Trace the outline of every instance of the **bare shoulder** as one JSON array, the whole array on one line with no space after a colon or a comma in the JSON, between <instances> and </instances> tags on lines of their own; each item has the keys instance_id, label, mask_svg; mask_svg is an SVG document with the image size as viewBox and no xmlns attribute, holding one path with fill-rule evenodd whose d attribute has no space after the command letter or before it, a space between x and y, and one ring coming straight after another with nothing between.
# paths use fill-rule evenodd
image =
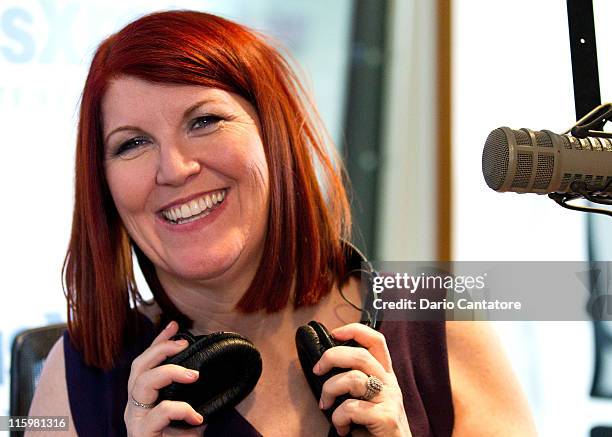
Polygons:
<instances>
[{"instance_id":1,"label":"bare shoulder","mask_svg":"<svg viewBox=\"0 0 612 437\"><path fill-rule=\"evenodd\" d=\"M62 336L53 346L46 360L30 407L29 416L69 416L69 430L66 432L62 432L62 437L68 437L77 436L71 414L68 396L65 371L64 350L64 341ZM25 436L34 436L38 437L51 436L57 436L58 432L36 432L30 433L26 432Z\"/></svg>"},{"instance_id":2,"label":"bare shoulder","mask_svg":"<svg viewBox=\"0 0 612 437\"><path fill-rule=\"evenodd\" d=\"M455 415L454 437L466 436L493 435L500 436L536 436L535 426L525 397L495 332L488 322L448 321L446 325L450 377Z\"/></svg>"}]
</instances>

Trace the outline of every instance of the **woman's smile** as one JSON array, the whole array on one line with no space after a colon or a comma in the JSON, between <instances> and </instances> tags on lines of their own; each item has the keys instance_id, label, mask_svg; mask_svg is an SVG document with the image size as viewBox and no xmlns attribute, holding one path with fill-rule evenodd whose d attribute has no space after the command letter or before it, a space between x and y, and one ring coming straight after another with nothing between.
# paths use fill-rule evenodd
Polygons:
<instances>
[{"instance_id":1,"label":"woman's smile","mask_svg":"<svg viewBox=\"0 0 612 437\"><path fill-rule=\"evenodd\" d=\"M216 190L212 194L198 195L192 200L164 209L156 215L159 223L166 230L170 232L192 232L200 230L202 227L211 225L223 212L227 203L228 189Z\"/></svg>"},{"instance_id":2,"label":"woman's smile","mask_svg":"<svg viewBox=\"0 0 612 437\"><path fill-rule=\"evenodd\" d=\"M162 209L161 214L168 222L175 224L182 224L194 221L206 216L219 207L224 200L226 195L226 188L209 193L192 196L192 199L183 200L174 202L173 204Z\"/></svg>"}]
</instances>

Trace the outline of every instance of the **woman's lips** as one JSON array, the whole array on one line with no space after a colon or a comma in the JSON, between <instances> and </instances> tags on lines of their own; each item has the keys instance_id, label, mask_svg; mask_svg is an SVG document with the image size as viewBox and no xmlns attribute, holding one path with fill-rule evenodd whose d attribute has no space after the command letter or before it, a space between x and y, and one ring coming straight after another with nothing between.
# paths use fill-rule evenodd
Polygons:
<instances>
[{"instance_id":1,"label":"woman's lips","mask_svg":"<svg viewBox=\"0 0 612 437\"><path fill-rule=\"evenodd\" d=\"M208 214L201 214L193 217L193 221L189 218L185 219L186 221L176 223L167 219L161 212L156 214L156 221L161 224L163 229L175 233L186 233L199 230L213 223L223 212L227 206L229 194L229 190L226 188L224 197L222 201L209 210Z\"/></svg>"},{"instance_id":2,"label":"woman's lips","mask_svg":"<svg viewBox=\"0 0 612 437\"><path fill-rule=\"evenodd\" d=\"M199 196L191 196L190 200L183 203L177 203L173 206L165 209L161 211L161 215L166 219L172 223L183 223L187 221L191 221L202 214L207 215L214 209L218 207L224 200L226 195L226 189L215 190Z\"/></svg>"}]
</instances>

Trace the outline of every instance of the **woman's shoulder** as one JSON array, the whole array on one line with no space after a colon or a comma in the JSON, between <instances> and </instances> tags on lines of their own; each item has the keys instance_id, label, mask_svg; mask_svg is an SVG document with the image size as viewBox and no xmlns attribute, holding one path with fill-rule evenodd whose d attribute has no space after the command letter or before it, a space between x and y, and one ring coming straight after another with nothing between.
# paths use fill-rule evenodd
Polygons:
<instances>
[{"instance_id":1,"label":"woman's shoulder","mask_svg":"<svg viewBox=\"0 0 612 437\"><path fill-rule=\"evenodd\" d=\"M62 336L58 339L50 350L45 360L43 368L31 405L30 413L34 414L44 412L54 416L51 412L57 412L60 416L70 412L69 388L86 373L91 377L101 377L119 372L130 361L131 355L139 353L140 345L127 344L123 354L119 358L116 369L107 372L103 372L90 366L86 365L82 355L72 342L67 329ZM138 316L141 320L144 331L138 343L145 343L154 336L161 311L154 301L150 301L145 305L137 307Z\"/></svg>"},{"instance_id":2,"label":"woman's shoulder","mask_svg":"<svg viewBox=\"0 0 612 437\"><path fill-rule=\"evenodd\" d=\"M123 421L123 411L127 402L126 388L129 377L132 360L149 346L156 334L156 323L148 317L154 317L154 312L145 317L138 308L135 314L139 321L137 331L126 333L123 347L112 368L107 370L103 370L87 364L79 350L72 342L68 333L64 333L63 344L63 355L65 370L65 384L69 407L77 430L79 435L110 435L121 436L126 434L125 425Z\"/></svg>"},{"instance_id":3,"label":"woman's shoulder","mask_svg":"<svg viewBox=\"0 0 612 437\"><path fill-rule=\"evenodd\" d=\"M64 353L64 336L59 338L50 351L45 361L32 401L29 412L29 416L68 416L69 422L69 426L65 436L69 437L77 435L75 429L70 408L67 388L65 364ZM46 433L37 432L35 436L44 437Z\"/></svg>"},{"instance_id":4,"label":"woman's shoulder","mask_svg":"<svg viewBox=\"0 0 612 437\"><path fill-rule=\"evenodd\" d=\"M506 357L501 343L489 322L483 321L448 321L446 326L450 374L453 391L453 401L456 413L455 436L468 435L473 436L484 435L536 435L535 428L527 402L509 361Z\"/></svg>"}]
</instances>

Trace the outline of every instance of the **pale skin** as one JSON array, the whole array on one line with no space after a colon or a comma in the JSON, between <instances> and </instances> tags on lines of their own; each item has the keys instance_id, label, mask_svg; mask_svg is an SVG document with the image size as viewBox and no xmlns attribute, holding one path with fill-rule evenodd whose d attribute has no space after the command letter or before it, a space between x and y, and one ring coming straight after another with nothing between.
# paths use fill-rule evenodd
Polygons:
<instances>
[{"instance_id":1,"label":"pale skin","mask_svg":"<svg viewBox=\"0 0 612 437\"><path fill-rule=\"evenodd\" d=\"M125 76L112 82L103 101L106 175L115 205L130 235L156 267L157 275L174 304L194 321L193 334L226 330L238 332L248 337L260 351L264 365L262 376L254 391L235 408L261 433L267 436L326 435L330 425L319 409L328 407L339 394L348 393L357 398L363 395L368 373L381 379L385 388L370 401L352 399L343 403L333 414L332 423L343 436L352 422L365 425L369 436L412 436L385 339L381 334L357 322L359 314L341 299L336 289L315 306L294 310L291 304L279 312L239 314L233 308L247 288L261 260L269 200L269 175L259 131L259 119L253 107L242 98L224 91L200 87L153 84ZM449 362L455 412L454 436L535 435L533 424L523 396L498 343L485 324L447 323ZM169 339L177 332L177 324L172 322L132 364L127 394L142 403L156 403L159 389L173 381L188 383L207 376L190 373L180 366L158 366L166 357L177 353L187 346ZM327 381L320 400L313 399L297 360L294 338L296 328L312 319L323 322L339 340L356 339L364 348L337 347L326 352L314 370L323 374L334 366L352 369ZM124 417L129 436L202 435L202 418L187 403L163 401L150 410L127 404ZM50 352L29 415L67 415L70 411L66 386L62 340ZM181 233L160 218L160 210L181 198L221 190L228 193L216 218ZM343 290L352 302L360 304L358 281L351 279ZM168 426L171 420L184 420L198 427L179 431ZM154 319L157 311L154 306L149 315ZM75 435L72 422L67 435Z\"/></svg>"}]
</instances>

